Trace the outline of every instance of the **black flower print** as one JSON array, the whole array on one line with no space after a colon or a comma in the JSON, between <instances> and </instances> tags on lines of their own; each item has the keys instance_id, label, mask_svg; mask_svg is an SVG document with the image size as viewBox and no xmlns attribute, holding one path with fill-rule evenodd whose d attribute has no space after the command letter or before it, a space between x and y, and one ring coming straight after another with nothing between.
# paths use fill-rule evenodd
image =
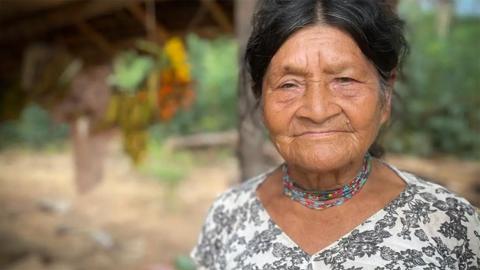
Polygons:
<instances>
[{"instance_id":1,"label":"black flower print","mask_svg":"<svg viewBox=\"0 0 480 270\"><path fill-rule=\"evenodd\" d=\"M220 270L238 269L263 270L315 270L322 269L345 270L393 269L397 270L412 269L457 269L480 270L480 220L478 212L466 201L435 184L426 182L412 174L401 172L392 167L407 183L405 190L395 199L367 220L326 248L310 256L298 246L272 221L256 195L256 188L266 179L266 174L258 176L227 192L218 198L210 210L197 245L192 252L192 256L199 269Z\"/></svg>"}]
</instances>

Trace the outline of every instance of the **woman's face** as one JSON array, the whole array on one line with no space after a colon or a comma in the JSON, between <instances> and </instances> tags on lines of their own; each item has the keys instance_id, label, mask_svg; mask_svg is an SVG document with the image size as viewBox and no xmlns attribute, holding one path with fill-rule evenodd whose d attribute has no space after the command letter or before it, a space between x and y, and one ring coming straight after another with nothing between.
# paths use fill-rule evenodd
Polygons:
<instances>
[{"instance_id":1,"label":"woman's face","mask_svg":"<svg viewBox=\"0 0 480 270\"><path fill-rule=\"evenodd\" d=\"M373 64L367 59L351 37L342 31L330 26L313 26L301 30L292 35L280 48L272 59L264 78L262 100L265 124L270 133L271 139L282 156L288 163L310 171L326 171L338 169L362 158L376 137L380 126L389 118L390 98L388 94L385 103L381 103L379 76Z\"/></svg>"}]
</instances>

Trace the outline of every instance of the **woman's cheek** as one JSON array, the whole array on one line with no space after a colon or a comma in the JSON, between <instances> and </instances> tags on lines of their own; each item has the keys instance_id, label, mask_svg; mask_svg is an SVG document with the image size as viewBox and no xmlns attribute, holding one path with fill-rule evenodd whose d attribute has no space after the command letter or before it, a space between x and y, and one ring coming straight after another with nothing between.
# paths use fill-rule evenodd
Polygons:
<instances>
[{"instance_id":1,"label":"woman's cheek","mask_svg":"<svg viewBox=\"0 0 480 270\"><path fill-rule=\"evenodd\" d=\"M281 114L278 109L276 109L270 108L264 112L264 121L267 129L273 137L277 135L284 132L284 120L282 119Z\"/></svg>"},{"instance_id":2,"label":"woman's cheek","mask_svg":"<svg viewBox=\"0 0 480 270\"><path fill-rule=\"evenodd\" d=\"M291 118L295 110L296 104L297 106L298 96L291 93L271 93L269 96L265 97L263 106L264 114L263 112L265 122L270 122L270 126L280 128L278 127L288 128L288 122Z\"/></svg>"},{"instance_id":3,"label":"woman's cheek","mask_svg":"<svg viewBox=\"0 0 480 270\"><path fill-rule=\"evenodd\" d=\"M267 95L268 101L269 103L274 104L276 108L283 109L287 107L292 105L302 94L302 90L300 88L296 89L275 89L268 91L268 97Z\"/></svg>"}]
</instances>

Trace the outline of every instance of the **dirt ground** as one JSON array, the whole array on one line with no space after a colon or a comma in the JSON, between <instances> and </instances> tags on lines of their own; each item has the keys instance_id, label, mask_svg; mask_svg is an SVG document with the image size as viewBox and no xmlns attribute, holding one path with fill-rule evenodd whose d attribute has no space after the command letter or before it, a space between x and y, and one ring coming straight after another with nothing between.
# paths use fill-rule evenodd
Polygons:
<instances>
[{"instance_id":1,"label":"dirt ground","mask_svg":"<svg viewBox=\"0 0 480 270\"><path fill-rule=\"evenodd\" d=\"M207 210L213 199L239 177L234 156L219 159L210 156L212 162L203 162L191 170L187 178L174 189L139 173L133 168L117 146L112 146L107 157L104 180L89 194L77 195L74 188L71 155L69 150L54 153L11 150L0 153L0 269L13 270L40 270L44 269L63 270L122 270L165 270L170 268L175 257L179 255L186 255L194 244ZM436 180L466 197L478 206L480 205L480 162L468 162L445 158L430 160L401 156L389 156L388 160L399 167Z\"/></svg>"},{"instance_id":2,"label":"dirt ground","mask_svg":"<svg viewBox=\"0 0 480 270\"><path fill-rule=\"evenodd\" d=\"M114 147L107 159L104 180L91 192L84 195L75 195L71 151L59 153L42 153L18 150L0 153L0 269L29 270L54 269L77 270L116 269L166 269L177 255L186 255L194 244L207 210L213 199L226 188L231 179L236 179L236 164L234 158L224 159L220 162L213 158L210 166L199 166L192 169L190 175L175 188L171 187L137 172L118 148Z\"/></svg>"}]
</instances>

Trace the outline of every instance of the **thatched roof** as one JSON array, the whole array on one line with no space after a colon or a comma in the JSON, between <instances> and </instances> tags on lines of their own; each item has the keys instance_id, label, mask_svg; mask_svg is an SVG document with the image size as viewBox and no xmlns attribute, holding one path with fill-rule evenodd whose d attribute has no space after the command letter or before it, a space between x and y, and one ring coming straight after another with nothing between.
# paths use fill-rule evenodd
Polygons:
<instances>
[{"instance_id":1,"label":"thatched roof","mask_svg":"<svg viewBox=\"0 0 480 270\"><path fill-rule=\"evenodd\" d=\"M195 32L203 36L212 36L233 32L233 0L88 0L0 0L0 60L0 76L5 78L19 70L24 49L32 43L41 42L64 46L70 51L88 61L107 61L117 50L130 46L135 39L148 36L160 42L171 35L183 35L189 32Z\"/></svg>"}]
</instances>

